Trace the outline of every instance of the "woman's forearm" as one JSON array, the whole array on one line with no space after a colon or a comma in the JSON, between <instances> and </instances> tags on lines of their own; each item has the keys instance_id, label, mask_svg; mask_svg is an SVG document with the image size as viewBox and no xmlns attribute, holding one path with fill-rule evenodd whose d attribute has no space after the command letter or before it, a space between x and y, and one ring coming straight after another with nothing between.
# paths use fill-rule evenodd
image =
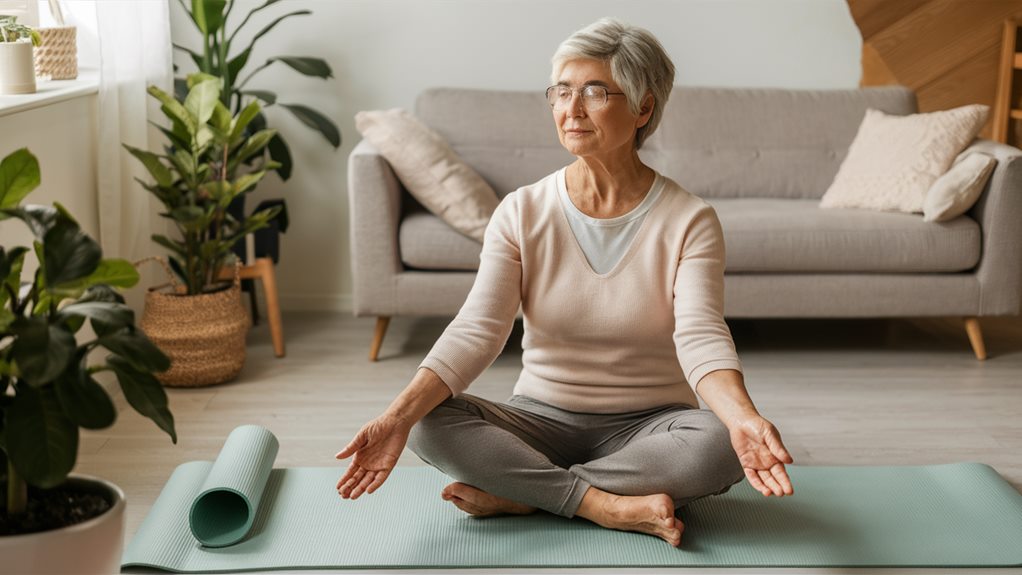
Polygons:
<instances>
[{"instance_id":1,"label":"woman's forearm","mask_svg":"<svg viewBox=\"0 0 1022 575\"><path fill-rule=\"evenodd\" d=\"M699 395L717 416L730 428L732 423L750 415L759 415L745 387L742 373L733 369L722 369L710 372L697 383L696 391Z\"/></svg>"},{"instance_id":2,"label":"woman's forearm","mask_svg":"<svg viewBox=\"0 0 1022 575\"><path fill-rule=\"evenodd\" d=\"M419 368L409 385L395 398L384 413L399 420L410 429L420 420L434 408L452 395L451 390L437 374L428 368Z\"/></svg>"}]
</instances>

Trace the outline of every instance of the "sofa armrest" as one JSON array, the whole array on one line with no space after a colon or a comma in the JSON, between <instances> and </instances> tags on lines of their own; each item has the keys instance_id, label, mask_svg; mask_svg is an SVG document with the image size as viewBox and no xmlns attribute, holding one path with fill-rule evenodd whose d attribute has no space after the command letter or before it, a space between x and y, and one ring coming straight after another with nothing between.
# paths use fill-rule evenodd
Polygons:
<instances>
[{"instance_id":1,"label":"sofa armrest","mask_svg":"<svg viewBox=\"0 0 1022 575\"><path fill-rule=\"evenodd\" d=\"M977 139L967 149L977 151L996 157L998 163L984 191L969 213L982 227L982 254L975 272L980 284L979 315L1001 316L1018 314L1022 308L1022 149L989 140Z\"/></svg>"},{"instance_id":2,"label":"sofa armrest","mask_svg":"<svg viewBox=\"0 0 1022 575\"><path fill-rule=\"evenodd\" d=\"M402 187L389 163L366 140L362 140L350 153L348 165L348 186L350 213L350 242L353 282L353 311L355 316L372 315L390 315L397 309L396 276L403 270L398 243L398 230L401 211Z\"/></svg>"}]
</instances>

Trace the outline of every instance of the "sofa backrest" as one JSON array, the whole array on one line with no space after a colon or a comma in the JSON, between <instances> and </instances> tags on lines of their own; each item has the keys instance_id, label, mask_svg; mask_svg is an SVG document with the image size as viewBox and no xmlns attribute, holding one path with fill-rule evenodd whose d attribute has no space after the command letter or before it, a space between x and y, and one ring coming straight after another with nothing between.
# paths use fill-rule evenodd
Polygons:
<instances>
[{"instance_id":1,"label":"sofa backrest","mask_svg":"<svg viewBox=\"0 0 1022 575\"><path fill-rule=\"evenodd\" d=\"M902 85L840 90L801 90L766 88L729 88L675 87L659 127L639 152L643 160L693 193L703 197L820 198L831 183L868 107L899 116L917 112L915 93ZM447 88L434 88L422 92L416 100L416 115L440 133L469 165L491 184L500 196L542 178L575 159L558 142L549 107L541 93Z\"/></svg>"}]
</instances>

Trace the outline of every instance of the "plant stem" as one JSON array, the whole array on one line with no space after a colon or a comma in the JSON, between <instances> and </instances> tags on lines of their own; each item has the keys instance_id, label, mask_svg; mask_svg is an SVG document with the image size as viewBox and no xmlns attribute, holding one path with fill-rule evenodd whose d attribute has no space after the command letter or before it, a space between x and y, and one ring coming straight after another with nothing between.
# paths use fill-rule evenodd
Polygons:
<instances>
[{"instance_id":1,"label":"plant stem","mask_svg":"<svg viewBox=\"0 0 1022 575\"><path fill-rule=\"evenodd\" d=\"M20 515L24 513L27 505L27 486L17 473L8 453L7 462L7 484L8 488L7 493L7 512L8 516Z\"/></svg>"}]
</instances>

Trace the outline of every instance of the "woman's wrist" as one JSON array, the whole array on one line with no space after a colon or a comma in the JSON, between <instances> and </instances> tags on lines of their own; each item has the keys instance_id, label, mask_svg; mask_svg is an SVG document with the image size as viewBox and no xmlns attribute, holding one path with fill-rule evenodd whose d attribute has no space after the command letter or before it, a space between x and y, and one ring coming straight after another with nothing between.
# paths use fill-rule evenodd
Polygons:
<instances>
[{"instance_id":1,"label":"woman's wrist","mask_svg":"<svg viewBox=\"0 0 1022 575\"><path fill-rule=\"evenodd\" d=\"M760 416L746 390L741 372L733 369L714 370L705 376L698 382L697 391L702 399L726 426L730 429L748 419Z\"/></svg>"}]
</instances>

